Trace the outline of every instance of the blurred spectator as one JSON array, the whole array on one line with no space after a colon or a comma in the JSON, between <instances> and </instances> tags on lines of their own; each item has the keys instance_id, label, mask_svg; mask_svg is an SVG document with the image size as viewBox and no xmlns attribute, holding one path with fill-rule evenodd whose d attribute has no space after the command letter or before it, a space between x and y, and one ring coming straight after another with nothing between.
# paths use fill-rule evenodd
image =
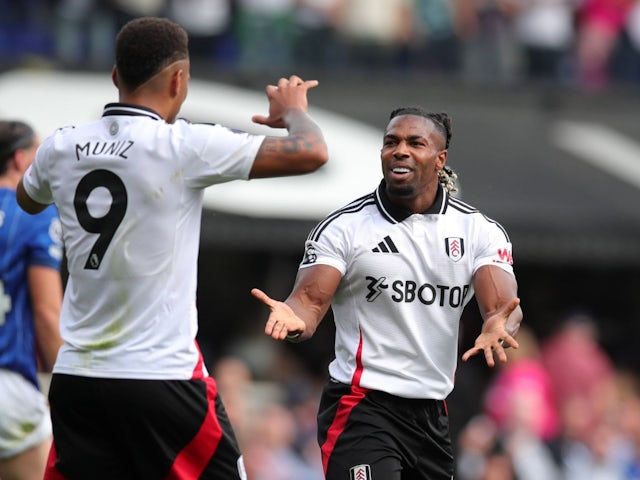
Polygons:
<instances>
[{"instance_id":1,"label":"blurred spectator","mask_svg":"<svg viewBox=\"0 0 640 480\"><path fill-rule=\"evenodd\" d=\"M413 7L412 0L345 0L340 2L339 21L337 26L339 35L347 51L347 59L350 64L363 71L378 70L384 68L394 69L403 64L401 59L405 58L411 36L413 21Z\"/></svg>"},{"instance_id":2,"label":"blurred spectator","mask_svg":"<svg viewBox=\"0 0 640 480\"><path fill-rule=\"evenodd\" d=\"M457 16L458 0L414 0L414 49L412 66L429 71L452 73L458 72L460 60L460 43L457 28Z\"/></svg>"},{"instance_id":3,"label":"blurred spectator","mask_svg":"<svg viewBox=\"0 0 640 480\"><path fill-rule=\"evenodd\" d=\"M114 12L98 0L62 0L56 4L54 12L55 38L55 59L60 62L63 66L73 68L105 68L113 66L113 41L116 31Z\"/></svg>"},{"instance_id":4,"label":"blurred spectator","mask_svg":"<svg viewBox=\"0 0 640 480\"><path fill-rule=\"evenodd\" d=\"M595 320L584 314L575 314L564 319L559 329L543 342L541 349L543 362L550 376L553 393L559 411L566 415L575 415L580 410L578 421L589 423L583 427L588 430L589 425L597 425L603 409L600 401L606 397L614 382L614 366L608 355L598 342L598 332Z\"/></svg>"},{"instance_id":5,"label":"blurred spectator","mask_svg":"<svg viewBox=\"0 0 640 480\"><path fill-rule=\"evenodd\" d=\"M287 70L291 68L293 52L294 25L296 0L237 0L238 6L238 14L236 26L240 49L240 69L245 72L267 72Z\"/></svg>"},{"instance_id":6,"label":"blurred spectator","mask_svg":"<svg viewBox=\"0 0 640 480\"><path fill-rule=\"evenodd\" d=\"M562 453L562 457L564 469L564 480L623 480L623 468L616 455L617 445L616 433L607 424L601 424L594 430L586 443L579 441L566 441Z\"/></svg>"},{"instance_id":7,"label":"blurred spectator","mask_svg":"<svg viewBox=\"0 0 640 480\"><path fill-rule=\"evenodd\" d=\"M538 340L530 328L523 324L520 328L517 338L520 348L507 350L509 362L503 365L489 386L485 395L484 410L497 426L502 455L507 454L517 480L554 480L559 478L559 471L547 442L555 438L559 430L557 413L552 394L550 379L541 361Z\"/></svg>"},{"instance_id":8,"label":"blurred spectator","mask_svg":"<svg viewBox=\"0 0 640 480\"><path fill-rule=\"evenodd\" d=\"M466 79L475 82L511 83L515 80L519 66L519 52L513 40L512 28L509 19L500 7L499 0L461 0L461 16L464 20L465 26L463 37L463 57L462 71Z\"/></svg>"},{"instance_id":9,"label":"blurred spectator","mask_svg":"<svg viewBox=\"0 0 640 480\"><path fill-rule=\"evenodd\" d=\"M220 359L216 362L212 370L216 380L219 393L225 405L227 415L236 435L241 452L247 439L250 422L251 424L249 399L252 379L252 375L250 369L244 361L238 357L228 356Z\"/></svg>"},{"instance_id":10,"label":"blurred spectator","mask_svg":"<svg viewBox=\"0 0 640 480\"><path fill-rule=\"evenodd\" d=\"M308 465L294 449L294 442L296 438L296 425L292 412L280 404L271 404L263 408L253 423L252 434L244 455L248 478L255 480L295 480L299 479L312 480L320 480L324 478L322 469L314 468Z\"/></svg>"},{"instance_id":11,"label":"blurred spectator","mask_svg":"<svg viewBox=\"0 0 640 480\"><path fill-rule=\"evenodd\" d=\"M628 441L627 450L624 452L622 460L623 480L640 480L640 381L635 374L623 375L626 378L627 388L623 390L620 404L620 408L617 409L617 424L623 437Z\"/></svg>"},{"instance_id":12,"label":"blurred spectator","mask_svg":"<svg viewBox=\"0 0 640 480\"><path fill-rule=\"evenodd\" d=\"M551 381L541 360L537 339L531 330L523 325L520 329L517 337L520 348L507 350L509 362L502 365L487 390L484 402L484 411L496 424L499 430L507 433L523 430L545 441L549 441L558 434L558 418L552 392Z\"/></svg>"},{"instance_id":13,"label":"blurred spectator","mask_svg":"<svg viewBox=\"0 0 640 480\"><path fill-rule=\"evenodd\" d=\"M582 0L577 16L578 26L578 34L576 44L576 55L579 87L589 90L601 90L609 84L610 78L609 70L613 52L617 41L621 34L633 0Z\"/></svg>"},{"instance_id":14,"label":"blurred spectator","mask_svg":"<svg viewBox=\"0 0 640 480\"><path fill-rule=\"evenodd\" d=\"M568 75L568 59L574 40L574 14L575 0L500 0L501 7L513 23L513 31L514 39L518 44L523 56L526 79L550 81L566 80Z\"/></svg>"},{"instance_id":15,"label":"blurred spectator","mask_svg":"<svg viewBox=\"0 0 640 480\"><path fill-rule=\"evenodd\" d=\"M51 39L52 33L49 28L48 17L48 0L24 0L20 1L10 0L0 0L0 61L5 60L13 61L34 56L44 57L49 56L53 53L51 49Z\"/></svg>"},{"instance_id":16,"label":"blurred spectator","mask_svg":"<svg viewBox=\"0 0 640 480\"><path fill-rule=\"evenodd\" d=\"M635 0L631 6L618 40L617 46L614 52L611 66L612 74L615 79L632 85L637 84L640 80L640 0Z\"/></svg>"},{"instance_id":17,"label":"blurred spectator","mask_svg":"<svg viewBox=\"0 0 640 480\"><path fill-rule=\"evenodd\" d=\"M237 60L238 48L233 34L234 8L235 2L231 0L169 0L168 15L171 19L183 26L189 34L189 47L192 63L198 62L210 66L233 66Z\"/></svg>"},{"instance_id":18,"label":"blurred spectator","mask_svg":"<svg viewBox=\"0 0 640 480\"><path fill-rule=\"evenodd\" d=\"M297 66L322 68L330 70L334 68L344 66L344 55L341 47L336 37L336 28L341 0L299 0L296 15L296 39L294 45L294 57Z\"/></svg>"},{"instance_id":19,"label":"blurred spectator","mask_svg":"<svg viewBox=\"0 0 640 480\"><path fill-rule=\"evenodd\" d=\"M482 480L484 472L491 467L488 459L495 453L498 440L498 430L495 423L488 416L480 414L472 418L462 429L458 438L457 447L458 451L457 456L456 477L460 480ZM512 465L509 460L507 465L500 460L495 467L501 471L507 471L513 473ZM512 479L509 475L495 474L495 480Z\"/></svg>"}]
</instances>

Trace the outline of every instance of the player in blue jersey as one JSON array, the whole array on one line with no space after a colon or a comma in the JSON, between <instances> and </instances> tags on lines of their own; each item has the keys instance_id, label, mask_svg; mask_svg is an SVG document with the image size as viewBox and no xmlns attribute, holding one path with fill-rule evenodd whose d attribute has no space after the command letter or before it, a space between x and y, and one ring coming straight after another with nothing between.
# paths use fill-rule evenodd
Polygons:
<instances>
[{"instance_id":1,"label":"player in blue jersey","mask_svg":"<svg viewBox=\"0 0 640 480\"><path fill-rule=\"evenodd\" d=\"M0 479L42 479L51 440L51 424L46 397L40 390L37 374L38 370L50 371L61 343L58 324L62 295L62 282L60 272L62 253L60 224L55 206L48 208L36 216L30 216L17 206L15 190L22 174L33 161L39 140L31 127L21 121L0 121Z\"/></svg>"},{"instance_id":2,"label":"player in blue jersey","mask_svg":"<svg viewBox=\"0 0 640 480\"><path fill-rule=\"evenodd\" d=\"M474 346L462 355L463 360L482 353L489 367L508 360L504 348L519 347L514 337L522 318L512 260L510 237L500 225L455 196L455 174L446 164L452 131L449 115L429 112L415 106L393 110L382 139L381 160L383 179L376 190L329 214L310 232L293 290L285 302L277 302L256 288L251 293L272 309L264 331L274 339L309 339L331 306L336 327L335 358L329 366L329 379L325 385L318 413L318 437L326 479L452 480L454 463L445 399L452 392L457 365L460 316L474 294L484 321Z\"/></svg>"}]
</instances>

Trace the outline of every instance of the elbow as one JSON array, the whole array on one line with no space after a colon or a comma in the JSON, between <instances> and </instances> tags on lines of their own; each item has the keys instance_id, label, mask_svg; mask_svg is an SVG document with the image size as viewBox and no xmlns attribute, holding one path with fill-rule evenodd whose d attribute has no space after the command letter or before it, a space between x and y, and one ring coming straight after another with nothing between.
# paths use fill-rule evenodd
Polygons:
<instances>
[{"instance_id":1,"label":"elbow","mask_svg":"<svg viewBox=\"0 0 640 480\"><path fill-rule=\"evenodd\" d=\"M21 180L18 184L16 191L16 200L20 208L29 214L33 215L39 213L45 209L48 205L41 204L31 199L24 189Z\"/></svg>"},{"instance_id":2,"label":"elbow","mask_svg":"<svg viewBox=\"0 0 640 480\"><path fill-rule=\"evenodd\" d=\"M319 146L310 152L308 164L309 166L309 173L317 170L327 163L329 159L327 146L324 144Z\"/></svg>"},{"instance_id":3,"label":"elbow","mask_svg":"<svg viewBox=\"0 0 640 480\"><path fill-rule=\"evenodd\" d=\"M23 201L22 201L18 198L17 202L21 209L27 213L31 215L34 215L41 212L43 210L40 206L36 206L34 203L30 203Z\"/></svg>"}]
</instances>

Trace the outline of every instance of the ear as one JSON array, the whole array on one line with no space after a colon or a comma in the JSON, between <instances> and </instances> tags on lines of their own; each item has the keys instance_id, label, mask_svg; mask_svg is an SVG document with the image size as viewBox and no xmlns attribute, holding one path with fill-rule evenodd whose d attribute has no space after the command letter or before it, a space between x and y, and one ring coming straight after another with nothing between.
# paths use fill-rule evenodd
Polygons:
<instances>
[{"instance_id":1,"label":"ear","mask_svg":"<svg viewBox=\"0 0 640 480\"><path fill-rule=\"evenodd\" d=\"M18 149L13 156L13 160L18 171L22 173L25 172L29 165L27 160L27 156L25 154L25 149Z\"/></svg>"},{"instance_id":2,"label":"ear","mask_svg":"<svg viewBox=\"0 0 640 480\"><path fill-rule=\"evenodd\" d=\"M179 96L182 90L183 86L183 82L185 81L184 72L183 68L176 68L171 74L170 82L169 87L169 92L171 99Z\"/></svg>"},{"instance_id":3,"label":"ear","mask_svg":"<svg viewBox=\"0 0 640 480\"><path fill-rule=\"evenodd\" d=\"M116 88L120 88L119 87L118 75L117 70L115 65L112 69L111 77L113 83Z\"/></svg>"},{"instance_id":4,"label":"ear","mask_svg":"<svg viewBox=\"0 0 640 480\"><path fill-rule=\"evenodd\" d=\"M448 154L448 150L444 150L440 151L437 156L435 164L436 164L436 170L441 170L445 165L447 160Z\"/></svg>"}]
</instances>

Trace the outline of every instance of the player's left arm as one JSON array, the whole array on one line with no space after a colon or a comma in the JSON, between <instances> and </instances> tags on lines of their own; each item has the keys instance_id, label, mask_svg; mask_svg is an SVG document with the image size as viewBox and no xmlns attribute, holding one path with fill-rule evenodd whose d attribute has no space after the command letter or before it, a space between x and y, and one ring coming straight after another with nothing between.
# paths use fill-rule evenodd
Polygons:
<instances>
[{"instance_id":1,"label":"player's left arm","mask_svg":"<svg viewBox=\"0 0 640 480\"><path fill-rule=\"evenodd\" d=\"M473 283L478 306L483 319L483 325L480 335L476 338L474 346L462 355L463 361L478 353L483 352L488 366L492 367L495 365L494 352L502 363L508 360L504 349L509 347L518 348L518 344L514 337L518 330L522 320L523 314L517 294L517 282L513 273L506 271L499 267L492 265L486 265L479 268L474 275Z\"/></svg>"},{"instance_id":2,"label":"player's left arm","mask_svg":"<svg viewBox=\"0 0 640 480\"><path fill-rule=\"evenodd\" d=\"M31 265L28 271L28 277L30 294L33 310L36 341L41 358L43 370L50 372L55 362L58 351L63 342L59 330L59 320L63 291L61 275L58 270L47 266Z\"/></svg>"}]
</instances>

